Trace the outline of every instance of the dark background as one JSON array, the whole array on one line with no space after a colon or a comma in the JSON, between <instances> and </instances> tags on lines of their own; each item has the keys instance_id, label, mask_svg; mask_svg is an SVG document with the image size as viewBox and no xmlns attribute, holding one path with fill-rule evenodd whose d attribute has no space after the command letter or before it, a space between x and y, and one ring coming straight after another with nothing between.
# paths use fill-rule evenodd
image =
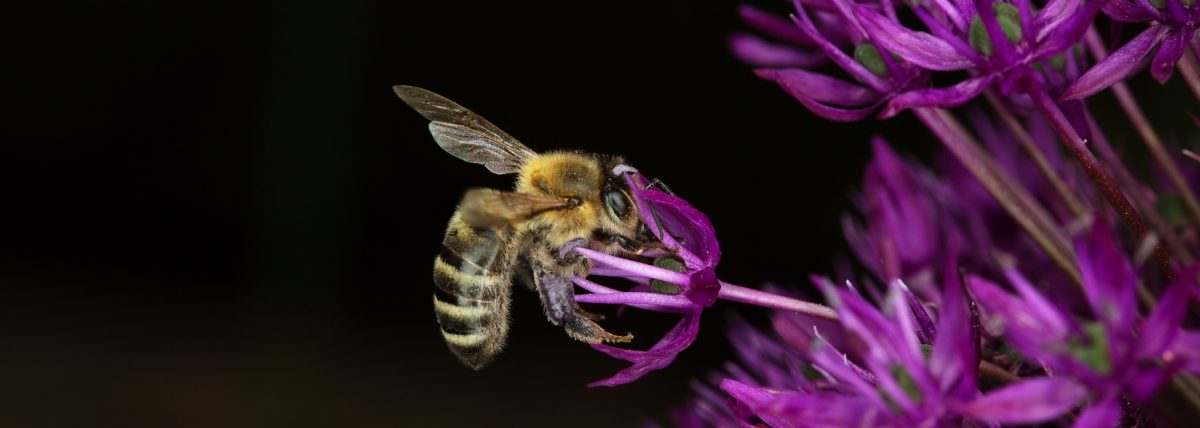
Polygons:
<instances>
[{"instance_id":1,"label":"dark background","mask_svg":"<svg viewBox=\"0 0 1200 428\"><path fill-rule=\"evenodd\" d=\"M731 357L720 326L731 312L761 317L760 310L721 303L706 313L700 339L670 367L615 389L585 387L625 366L574 341L545 321L535 295L517 288L509 347L492 366L475 373L458 364L445 348L432 314L430 270L445 224L463 190L472 186L509 187L510 180L448 156L431 141L424 121L392 95L391 84L426 86L474 110L537 150L569 148L623 154L644 173L659 177L713 219L725 254L719 273L727 280L754 286L769 281L800 284L809 271L827 271L843 247L838 219L868 157L868 131L888 133L908 147L930 147L909 117L869 126L832 124L816 119L774 85L759 80L726 52L725 37L738 26L735 1L500 2L368 1L309 3L210 1L25 2L6 6L0 35L6 40L0 163L0 424L7 426L310 426L519 425L627 426L664 415L687 398L688 384ZM612 325L652 338L671 320L635 315Z\"/></svg>"}]
</instances>

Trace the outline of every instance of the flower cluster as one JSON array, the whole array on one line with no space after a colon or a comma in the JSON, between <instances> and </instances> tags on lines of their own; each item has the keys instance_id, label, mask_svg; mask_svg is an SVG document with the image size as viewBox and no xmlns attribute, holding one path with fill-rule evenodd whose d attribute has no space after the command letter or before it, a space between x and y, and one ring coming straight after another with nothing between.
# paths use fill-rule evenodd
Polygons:
<instances>
[{"instance_id":1,"label":"flower cluster","mask_svg":"<svg viewBox=\"0 0 1200 428\"><path fill-rule=\"evenodd\" d=\"M645 352L595 344L596 349L633 365L594 385L617 386L669 365L697 337L701 312L719 299L775 309L769 332L735 320L727 335L740 359L693 385L697 398L671 415L681 426L937 426L990 426L1045 423L1081 427L1138 426L1155 423L1152 410L1171 413L1181 400L1200 412L1200 331L1193 330L1188 316L1200 317L1197 255L1200 251L1200 163L1183 163L1158 136L1124 83L1149 58L1150 75L1162 83L1176 70L1200 99L1200 69L1192 55L1199 50L1200 6L1191 0L793 0L787 17L744 5L738 14L752 30L729 36L730 51L819 117L834 121L860 121L873 116L885 119L910 110L944 147L930 167L907 158L876 137L853 213L842 216L844 236L858 263L836 278L811 277L826 305L789 297L798 291L778 287L762 291L721 282L714 271L721 254L708 218L681 199L653 189L636 172L625 175L644 220L665 249L634 261L581 248L572 249L594 262L590 276L624 277L634 284L626 290L613 289L580 277L572 280L587 292L575 300L682 314L678 324ZM1152 179L1139 178L1106 138L1105 129L1093 116L1087 98L1110 87L1154 160ZM1107 43L1095 29L1098 19L1136 27L1137 35L1122 44L1117 31Z\"/></svg>"}]
</instances>

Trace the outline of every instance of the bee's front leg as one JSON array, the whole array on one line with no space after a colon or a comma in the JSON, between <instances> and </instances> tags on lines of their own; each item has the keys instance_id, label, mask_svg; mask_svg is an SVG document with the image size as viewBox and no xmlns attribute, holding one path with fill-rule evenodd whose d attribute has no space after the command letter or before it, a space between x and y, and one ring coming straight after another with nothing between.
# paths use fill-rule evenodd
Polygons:
<instances>
[{"instance_id":1,"label":"bee's front leg","mask_svg":"<svg viewBox=\"0 0 1200 428\"><path fill-rule=\"evenodd\" d=\"M594 321L598 317L579 308L574 297L574 285L569 278L546 271L539 262L533 260L531 264L532 275L541 299L546 314L551 323L562 326L571 337L589 343L614 342L627 342L633 339L631 334L620 336L608 332Z\"/></svg>"}]
</instances>

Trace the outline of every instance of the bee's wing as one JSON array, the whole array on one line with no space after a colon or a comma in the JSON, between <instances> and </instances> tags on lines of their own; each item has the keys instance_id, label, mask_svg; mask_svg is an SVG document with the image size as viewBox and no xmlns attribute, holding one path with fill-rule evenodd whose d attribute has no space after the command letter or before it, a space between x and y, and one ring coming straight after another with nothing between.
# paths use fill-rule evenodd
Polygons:
<instances>
[{"instance_id":1,"label":"bee's wing","mask_svg":"<svg viewBox=\"0 0 1200 428\"><path fill-rule=\"evenodd\" d=\"M497 228L517 224L543 212L569 208L578 205L569 199L477 188L468 190L459 206L460 219L465 223L473 227L482 228Z\"/></svg>"},{"instance_id":2,"label":"bee's wing","mask_svg":"<svg viewBox=\"0 0 1200 428\"><path fill-rule=\"evenodd\" d=\"M449 153L469 162L483 164L492 172L498 174L507 174L517 172L524 161L536 155L536 153L485 119L452 101L430 91L412 86L397 85L392 88L402 100L431 122L430 131L438 145Z\"/></svg>"}]
</instances>

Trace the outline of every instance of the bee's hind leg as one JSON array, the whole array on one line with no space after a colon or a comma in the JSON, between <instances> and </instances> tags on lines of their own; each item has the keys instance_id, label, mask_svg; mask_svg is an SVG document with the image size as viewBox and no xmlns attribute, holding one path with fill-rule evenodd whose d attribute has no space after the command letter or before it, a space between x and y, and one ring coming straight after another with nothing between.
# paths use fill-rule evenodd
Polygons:
<instances>
[{"instance_id":1,"label":"bee's hind leg","mask_svg":"<svg viewBox=\"0 0 1200 428\"><path fill-rule=\"evenodd\" d=\"M553 324L563 326L567 333L575 339L589 343L614 342L628 342L632 340L632 334L620 336L608 332L594 321L601 316L582 310L576 303L574 297L574 284L567 278L545 272L535 262L532 268L533 277L547 316Z\"/></svg>"}]
</instances>

